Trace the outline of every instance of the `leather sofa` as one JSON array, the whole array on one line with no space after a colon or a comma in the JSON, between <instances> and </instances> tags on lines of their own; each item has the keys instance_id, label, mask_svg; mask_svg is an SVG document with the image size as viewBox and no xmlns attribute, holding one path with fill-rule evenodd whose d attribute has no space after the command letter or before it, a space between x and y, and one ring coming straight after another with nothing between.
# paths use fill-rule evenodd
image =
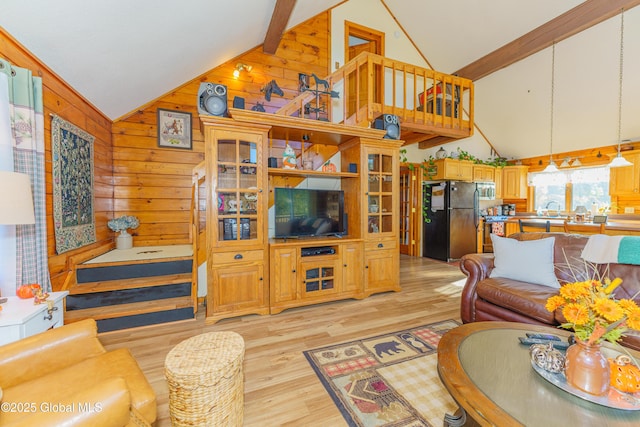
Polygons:
<instances>
[{"instance_id":1,"label":"leather sofa","mask_svg":"<svg viewBox=\"0 0 640 427\"><path fill-rule=\"evenodd\" d=\"M135 426L150 425L156 420L156 398L153 390L129 350L123 348L107 352L98 339L96 323L91 318L47 331L0 347L0 392L2 403L0 414L0 426L34 426L38 425L91 426Z\"/></svg>"},{"instance_id":2,"label":"leather sofa","mask_svg":"<svg viewBox=\"0 0 640 427\"><path fill-rule=\"evenodd\" d=\"M548 298L557 294L558 290L551 287L505 278L490 278L490 273L494 267L494 254L485 253L481 254L476 253L463 256L460 262L460 269L467 277L461 298L461 319L464 324L479 321L508 321L556 327L563 322L560 311L553 313L546 310L545 305ZM534 232L532 233L516 233L508 236L521 241L538 239L555 236L554 251L555 274L560 284L575 281L571 274L590 274L580 256L589 236L576 234ZM616 264L609 264L607 276L611 278L619 277L623 279L622 283L615 291L615 298L632 298L640 289L640 265ZM629 331L620 343L633 349L640 350L640 335L635 331ZM598 265L599 273L604 273L608 265ZM640 299L637 295L635 299L640 304ZM587 275L583 280L593 275Z\"/></svg>"}]
</instances>

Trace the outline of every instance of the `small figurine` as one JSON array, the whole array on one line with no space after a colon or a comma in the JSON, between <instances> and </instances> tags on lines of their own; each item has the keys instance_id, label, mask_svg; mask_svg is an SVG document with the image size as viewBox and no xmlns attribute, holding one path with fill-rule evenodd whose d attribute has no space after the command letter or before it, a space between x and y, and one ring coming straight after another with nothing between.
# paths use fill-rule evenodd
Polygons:
<instances>
[{"instance_id":1,"label":"small figurine","mask_svg":"<svg viewBox=\"0 0 640 427\"><path fill-rule=\"evenodd\" d=\"M296 159L295 151L293 149L288 143L283 153L283 168L286 169L296 169L297 164Z\"/></svg>"}]
</instances>

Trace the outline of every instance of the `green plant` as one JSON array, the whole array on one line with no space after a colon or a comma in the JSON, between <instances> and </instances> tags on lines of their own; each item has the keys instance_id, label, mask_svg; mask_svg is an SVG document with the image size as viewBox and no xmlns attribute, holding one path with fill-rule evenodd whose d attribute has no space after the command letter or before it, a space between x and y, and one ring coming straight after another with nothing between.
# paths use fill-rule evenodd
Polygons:
<instances>
[{"instance_id":1,"label":"green plant","mask_svg":"<svg viewBox=\"0 0 640 427\"><path fill-rule=\"evenodd\" d=\"M468 160L475 161L476 159L476 157L464 150L461 150L459 146L456 151L457 151L458 155L458 160Z\"/></svg>"}]
</instances>

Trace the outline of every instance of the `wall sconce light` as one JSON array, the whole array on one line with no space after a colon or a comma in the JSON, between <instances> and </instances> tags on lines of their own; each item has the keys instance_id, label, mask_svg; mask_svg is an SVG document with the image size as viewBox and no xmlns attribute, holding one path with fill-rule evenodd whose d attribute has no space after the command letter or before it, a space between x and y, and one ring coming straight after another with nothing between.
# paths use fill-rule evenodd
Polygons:
<instances>
[{"instance_id":1,"label":"wall sconce light","mask_svg":"<svg viewBox=\"0 0 640 427\"><path fill-rule=\"evenodd\" d=\"M577 167L582 165L582 164L578 157L575 158L575 160L571 161L571 157L565 157L559 167L563 168L571 166L572 167Z\"/></svg>"},{"instance_id":2,"label":"wall sconce light","mask_svg":"<svg viewBox=\"0 0 640 427\"><path fill-rule=\"evenodd\" d=\"M233 73L234 78L238 78L240 74L241 71L251 72L252 68L252 66L242 63L237 63Z\"/></svg>"},{"instance_id":3,"label":"wall sconce light","mask_svg":"<svg viewBox=\"0 0 640 427\"><path fill-rule=\"evenodd\" d=\"M0 200L3 201L4 207L0 212L0 224L14 225L23 224L35 224L34 207L29 176L25 174L6 171L0 171Z\"/></svg>"}]
</instances>

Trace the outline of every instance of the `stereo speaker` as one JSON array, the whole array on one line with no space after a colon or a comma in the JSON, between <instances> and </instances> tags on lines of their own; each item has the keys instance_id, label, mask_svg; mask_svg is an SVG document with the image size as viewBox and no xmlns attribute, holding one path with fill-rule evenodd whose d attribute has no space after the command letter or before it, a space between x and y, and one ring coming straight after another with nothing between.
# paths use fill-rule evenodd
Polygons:
<instances>
[{"instance_id":1,"label":"stereo speaker","mask_svg":"<svg viewBox=\"0 0 640 427\"><path fill-rule=\"evenodd\" d=\"M389 139L400 139L400 126L399 119L397 115L387 114L383 114L374 120L373 124L373 128L378 129L382 129L387 131L384 138Z\"/></svg>"},{"instance_id":2,"label":"stereo speaker","mask_svg":"<svg viewBox=\"0 0 640 427\"><path fill-rule=\"evenodd\" d=\"M235 96L233 100L233 108L240 109L244 109L245 107L245 102L244 98L236 96Z\"/></svg>"},{"instance_id":3,"label":"stereo speaker","mask_svg":"<svg viewBox=\"0 0 640 427\"><path fill-rule=\"evenodd\" d=\"M227 99L227 89L225 85L210 83L201 83L198 93L198 113L217 116L228 116Z\"/></svg>"}]
</instances>

